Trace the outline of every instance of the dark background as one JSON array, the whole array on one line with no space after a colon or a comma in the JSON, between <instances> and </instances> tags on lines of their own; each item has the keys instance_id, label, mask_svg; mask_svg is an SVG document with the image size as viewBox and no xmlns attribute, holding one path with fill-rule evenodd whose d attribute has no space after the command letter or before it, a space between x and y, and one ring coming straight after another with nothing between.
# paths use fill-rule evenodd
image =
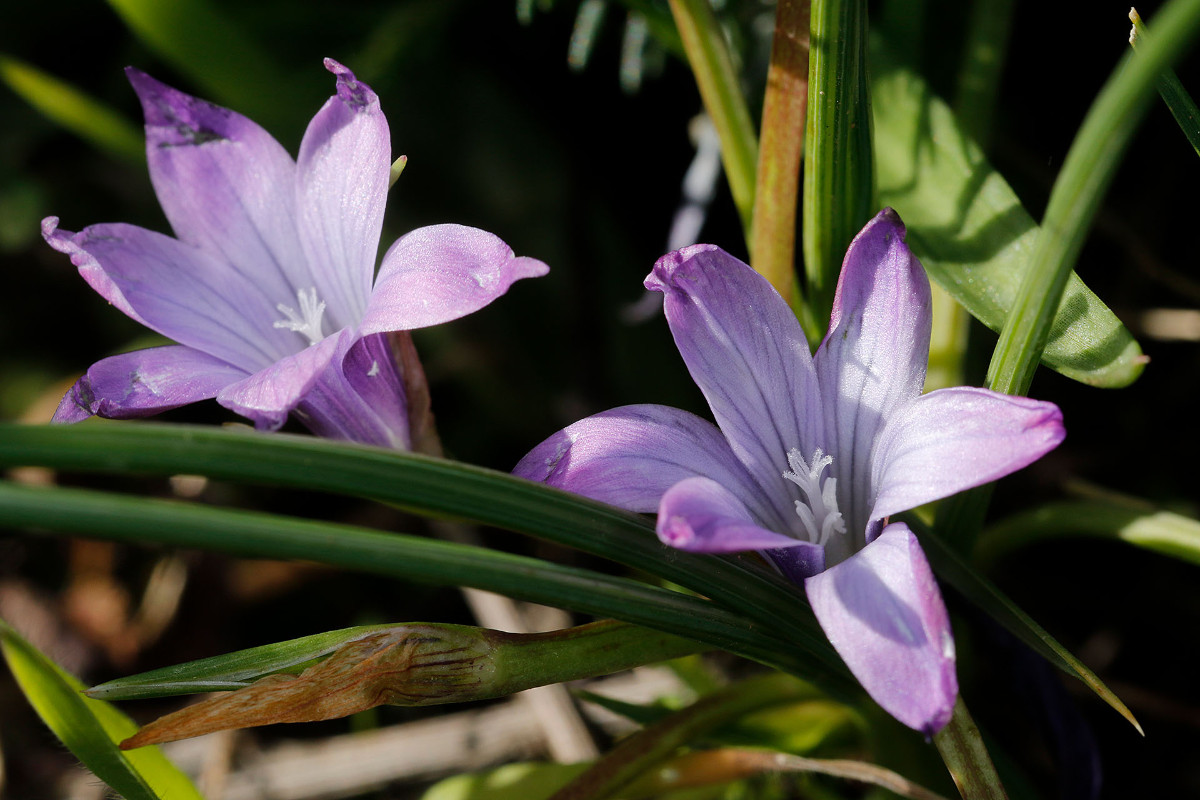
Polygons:
<instances>
[{"instance_id":1,"label":"dark background","mask_svg":"<svg viewBox=\"0 0 1200 800\"><path fill-rule=\"evenodd\" d=\"M506 470L543 437L586 414L630 402L658 402L705 411L660 318L633 327L620 321L620 311L642 295L641 281L662 252L692 151L686 124L701 106L688 69L670 57L631 95L617 79L623 10L614 4L582 71L566 64L576 5L565 1L521 24L512 3L447 0L354 3L347 8L278 2L215 4L247 29L274 61L286 85L246 77L247 101L238 105L205 91L133 36L107 4L80 1L55 5L9 4L0 31L0 53L35 65L139 120L139 109L121 71L129 63L187 91L230 105L263 123L294 153L306 123L334 86L320 59L330 55L351 67L378 92L391 125L394 153L409 155L408 167L391 194L382 244L419 225L453 220L495 231L517 251L550 263L549 277L520 283L492 307L461 321L417 334L446 448L462 460ZM1195 753L1200 713L1191 648L1200 619L1196 566L1116 543L1079 539L1028 547L995 567L992 577L1031 615L1100 673L1137 713L1148 733L1144 739L1078 684L1058 676L1096 738L1106 798L1195 795L1200 789ZM38 233L38 220L53 213L72 231L100 221L125 221L167 231L143 167L103 153L43 117L8 89L0 86L0 254L6 286L0 293L0 418L45 422L65 387L92 362L113 352L152 342L145 331L100 300ZM72 666L91 680L360 622L442 616L466 619L454 593L310 570L286 572L277 585L252 590L239 583L239 565L214 556L187 554L192 576L178 617L160 640L119 648L81 622L70 597L97 559L118 589L139 586L154 556L122 550L96 556L67 541L0 537L0 613L17 593L45 610ZM1083 480L1185 512L1195 512L1197 344L1141 338L1151 363L1133 388L1092 390L1043 369L1031 392L1064 408L1069 439L1057 452L997 490L993 517L1062 495L1068 481ZM1126 50L1127 6L1111 2L1017 3L990 154L1036 219L1093 96ZM1155 103L1107 197L1076 270L1138 335L1145 310L1200 306L1195 201L1200 161L1162 105ZM964 660L966 691L977 717L1047 798L1082 761L1054 765L1060 754L1040 726L1033 668L1009 657L976 617L956 616L956 633L977 652ZM48 797L56 770L71 763L33 718L5 674L0 677L0 734L7 773L6 798ZM936 90L952 94L965 14L955 3L930 0L904 10L929 22L918 64ZM328 499L210 486L208 500L389 525L418 525ZM745 254L732 203L721 186L702 239ZM213 403L167 414L175 421L228 422L235 418ZM980 381L995 336L977 327L968 371ZM770 6L748 1L726 12L749 31ZM1200 65L1191 57L1178 66L1185 86L1200 87ZM165 483L123 481L120 488L165 494ZM285 735L312 736L345 730L332 723ZM532 547L496 534L497 546ZM1079 779L1062 796L1083 796ZM1139 9L1152 25L1154 5Z\"/></svg>"}]
</instances>

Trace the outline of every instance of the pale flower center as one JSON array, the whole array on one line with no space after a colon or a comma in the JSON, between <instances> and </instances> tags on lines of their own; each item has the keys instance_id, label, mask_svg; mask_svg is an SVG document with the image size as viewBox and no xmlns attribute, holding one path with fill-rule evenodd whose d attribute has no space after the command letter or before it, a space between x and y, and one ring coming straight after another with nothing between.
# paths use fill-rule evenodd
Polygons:
<instances>
[{"instance_id":1,"label":"pale flower center","mask_svg":"<svg viewBox=\"0 0 1200 800\"><path fill-rule=\"evenodd\" d=\"M836 496L836 478L828 477L822 479L821 475L833 461L832 456L825 454L821 448L815 449L810 461L806 461L797 448L792 448L787 455L791 471L783 473L783 477L798 485L807 501L795 500L796 510L810 541L823 547L834 533L845 534L846 524L838 508Z\"/></svg>"},{"instance_id":2,"label":"pale flower center","mask_svg":"<svg viewBox=\"0 0 1200 800\"><path fill-rule=\"evenodd\" d=\"M307 338L310 345L315 344L324 338L321 328L322 316L327 304L323 301L318 301L315 287L307 290L299 290L297 294L300 308L299 312L292 308L281 303L276 306L278 311L287 318L273 322L276 329L287 329L301 334Z\"/></svg>"}]
</instances>

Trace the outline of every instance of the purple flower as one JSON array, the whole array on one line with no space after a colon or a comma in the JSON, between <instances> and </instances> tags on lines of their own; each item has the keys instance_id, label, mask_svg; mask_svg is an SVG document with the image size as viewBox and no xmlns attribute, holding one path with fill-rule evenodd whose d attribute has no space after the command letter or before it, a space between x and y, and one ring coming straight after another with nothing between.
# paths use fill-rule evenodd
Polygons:
<instances>
[{"instance_id":1,"label":"purple flower","mask_svg":"<svg viewBox=\"0 0 1200 800\"><path fill-rule=\"evenodd\" d=\"M717 426L684 411L656 405L625 406L584 419L550 437L521 460L514 473L638 512L657 512L658 537L674 547L697 552L761 551L781 572L802 583L819 623L856 678L884 709L905 724L930 736L948 722L957 693L953 640L944 604L917 539L904 523L888 523L888 516L993 480L1025 466L1056 446L1064 436L1059 409L1051 404L964 386L922 394L930 335L930 288L922 267L904 243L905 229L895 212L885 208L852 242L845 258L827 336L813 358L794 314L760 275L713 245L693 245L660 258L645 285L665 295L665 313L680 352L713 411Z\"/></svg>"},{"instance_id":2,"label":"purple flower","mask_svg":"<svg viewBox=\"0 0 1200 800\"><path fill-rule=\"evenodd\" d=\"M387 335L453 320L489 304L518 279L546 274L545 263L518 256L498 237L479 229L447 224L420 228L398 239L384 255L377 277L374 272L391 164L389 128L374 92L343 66L327 58L324 66L336 76L336 92L309 123L296 161L264 130L248 118L170 88L132 67L126 72L144 107L150 177L176 238L122 223L93 225L76 234L59 228L56 216L43 220L43 236L52 247L67 254L91 286L125 314L179 344L123 354L97 362L63 398L54 421L75 422L93 415L116 418L140 417L208 398L254 421L259 429L276 430L292 412L317 434L400 448L411 446L404 386L405 360L397 357Z\"/></svg>"}]
</instances>

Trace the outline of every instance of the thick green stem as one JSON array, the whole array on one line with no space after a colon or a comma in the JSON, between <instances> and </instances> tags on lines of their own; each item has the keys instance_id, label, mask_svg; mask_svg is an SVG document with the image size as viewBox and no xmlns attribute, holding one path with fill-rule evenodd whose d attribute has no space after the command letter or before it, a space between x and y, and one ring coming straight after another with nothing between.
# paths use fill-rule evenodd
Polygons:
<instances>
[{"instance_id":1,"label":"thick green stem","mask_svg":"<svg viewBox=\"0 0 1200 800\"><path fill-rule=\"evenodd\" d=\"M805 149L803 241L809 303L814 319L825 320L831 310L833 293L847 246L874 212L871 117L867 77L867 10L865 0L814 0L811 9L811 38L809 60L809 97Z\"/></svg>"},{"instance_id":2,"label":"thick green stem","mask_svg":"<svg viewBox=\"0 0 1200 800\"><path fill-rule=\"evenodd\" d=\"M950 722L932 738L964 800L1007 800L1007 796L978 729L960 696L957 701Z\"/></svg>"},{"instance_id":3,"label":"thick green stem","mask_svg":"<svg viewBox=\"0 0 1200 800\"><path fill-rule=\"evenodd\" d=\"M749 246L755 196L755 169L758 145L752 122L724 35L708 0L670 0L670 6L705 108L719 134L723 165Z\"/></svg>"},{"instance_id":4,"label":"thick green stem","mask_svg":"<svg viewBox=\"0 0 1200 800\"><path fill-rule=\"evenodd\" d=\"M807 100L809 17L810 0L779 0L762 114L753 223L751 235L751 265L765 276L798 313L810 342L819 341L822 333L803 302L796 274L795 243L800 169L803 155Z\"/></svg>"}]
</instances>

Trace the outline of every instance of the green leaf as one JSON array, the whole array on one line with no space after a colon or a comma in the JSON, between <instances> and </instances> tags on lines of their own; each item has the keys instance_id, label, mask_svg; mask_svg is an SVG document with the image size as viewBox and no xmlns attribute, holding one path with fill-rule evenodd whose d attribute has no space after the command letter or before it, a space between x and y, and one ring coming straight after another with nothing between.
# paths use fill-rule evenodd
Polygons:
<instances>
[{"instance_id":1,"label":"green leaf","mask_svg":"<svg viewBox=\"0 0 1200 800\"><path fill-rule=\"evenodd\" d=\"M798 651L794 644L778 637L779 626L737 616L703 599L630 580L473 546L272 515L72 489L29 487L0 481L0 524L32 527L118 541L211 549L242 556L308 560L435 585L470 586L517 598L616 619L709 644L785 670L806 674L829 674L832 688L853 692L844 671ZM260 447L274 437L259 437Z\"/></svg>"},{"instance_id":2,"label":"green leaf","mask_svg":"<svg viewBox=\"0 0 1200 800\"><path fill-rule=\"evenodd\" d=\"M999 331L1016 300L1021 280L1027 270L1039 229L1010 187L988 163L981 151L959 128L948 105L933 95L923 80L908 69L891 66L878 48L872 86L875 131L876 166L880 203L895 208L908 227L908 243L921 260L930 276L990 329ZM1090 385L1111 388L1128 385L1141 374L1145 360L1137 343L1108 307L1072 272L1043 355L1043 363L1062 374Z\"/></svg>"},{"instance_id":3,"label":"green leaf","mask_svg":"<svg viewBox=\"0 0 1200 800\"><path fill-rule=\"evenodd\" d=\"M872 167L871 96L867 79L867 5L865 0L813 0L811 7L811 35L808 68L808 100L803 187L803 250L807 280L806 289L813 319L823 322L829 318L835 288L847 246L876 210Z\"/></svg>"},{"instance_id":4,"label":"green leaf","mask_svg":"<svg viewBox=\"0 0 1200 800\"><path fill-rule=\"evenodd\" d=\"M1103 683L1097 675L1059 643L1010 599L938 537L934 535L912 515L906 515L906 521L918 535L924 552L939 578L944 580L1005 628L1058 668L1082 681L1097 695L1132 724L1142 734L1142 729L1139 722L1121 700Z\"/></svg>"},{"instance_id":5,"label":"green leaf","mask_svg":"<svg viewBox=\"0 0 1200 800\"><path fill-rule=\"evenodd\" d=\"M437 458L314 438L279 434L265 436L241 430L134 423L99 422L69 427L0 425L0 466L32 465L116 473L188 474L360 497L396 505L427 516L456 518L535 536L631 566L698 593L772 632L776 638L812 654L838 677L848 674L815 620L801 589L769 570L752 556L719 557L679 552L660 544L647 517L488 469ZM149 537L169 534L146 530ZM269 549L257 555L273 557Z\"/></svg>"},{"instance_id":6,"label":"green leaf","mask_svg":"<svg viewBox=\"0 0 1200 800\"><path fill-rule=\"evenodd\" d=\"M136 724L107 703L83 696L81 682L61 669L19 635L0 619L0 649L20 687L41 718L70 751L102 780L128 800L203 800L191 782L155 747L145 748L136 752L122 752L116 744L138 731Z\"/></svg>"},{"instance_id":7,"label":"green leaf","mask_svg":"<svg viewBox=\"0 0 1200 800\"><path fill-rule=\"evenodd\" d=\"M1200 521L1175 513L1149 508L1135 508L1102 501L1077 501L1051 504L1009 517L986 529L977 544L975 555L978 562L986 565L1030 544L1062 537L1092 537L1116 539L1200 566Z\"/></svg>"},{"instance_id":8,"label":"green leaf","mask_svg":"<svg viewBox=\"0 0 1200 800\"><path fill-rule=\"evenodd\" d=\"M32 106L51 120L115 158L134 164L145 163L145 152L142 133L139 127L113 109L76 88L30 65L9 56L0 55L0 80Z\"/></svg>"}]
</instances>

